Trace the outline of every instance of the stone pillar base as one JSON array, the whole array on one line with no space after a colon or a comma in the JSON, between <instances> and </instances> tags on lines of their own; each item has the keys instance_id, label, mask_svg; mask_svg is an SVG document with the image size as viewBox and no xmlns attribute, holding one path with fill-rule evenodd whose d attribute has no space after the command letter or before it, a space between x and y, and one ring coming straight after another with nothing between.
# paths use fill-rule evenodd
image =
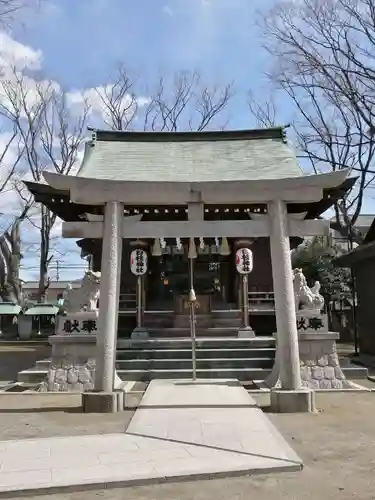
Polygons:
<instances>
[{"instance_id":1,"label":"stone pillar base","mask_svg":"<svg viewBox=\"0 0 375 500\"><path fill-rule=\"evenodd\" d=\"M146 329L142 327L137 327L132 331L131 335L131 339L138 340L148 340L150 336L149 332Z\"/></svg>"},{"instance_id":2,"label":"stone pillar base","mask_svg":"<svg viewBox=\"0 0 375 500\"><path fill-rule=\"evenodd\" d=\"M274 413L287 413L310 412L316 412L315 397L315 392L309 389L292 390L272 389L270 394L271 396L271 408Z\"/></svg>"},{"instance_id":3,"label":"stone pillar base","mask_svg":"<svg viewBox=\"0 0 375 500\"><path fill-rule=\"evenodd\" d=\"M237 335L238 338L253 338L255 337L255 333L252 329L251 327L246 327L248 328L243 327L239 329Z\"/></svg>"},{"instance_id":4,"label":"stone pillar base","mask_svg":"<svg viewBox=\"0 0 375 500\"><path fill-rule=\"evenodd\" d=\"M124 410L124 394L121 390L109 393L101 392L88 392L82 393L82 413L112 413L119 412Z\"/></svg>"}]
</instances>

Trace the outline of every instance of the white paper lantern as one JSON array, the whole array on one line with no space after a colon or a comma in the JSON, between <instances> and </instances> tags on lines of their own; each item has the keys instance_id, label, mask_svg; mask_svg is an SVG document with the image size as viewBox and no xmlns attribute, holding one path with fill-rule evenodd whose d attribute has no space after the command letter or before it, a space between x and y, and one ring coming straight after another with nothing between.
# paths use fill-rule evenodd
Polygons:
<instances>
[{"instance_id":1,"label":"white paper lantern","mask_svg":"<svg viewBox=\"0 0 375 500\"><path fill-rule=\"evenodd\" d=\"M241 274L247 274L251 272L253 268L253 256L252 251L248 248L242 248L237 250L236 255L236 265L237 271Z\"/></svg>"},{"instance_id":2,"label":"white paper lantern","mask_svg":"<svg viewBox=\"0 0 375 500\"><path fill-rule=\"evenodd\" d=\"M131 271L134 275L139 276L143 275L147 272L148 260L147 252L141 249L136 249L131 252L130 259L130 267Z\"/></svg>"}]
</instances>

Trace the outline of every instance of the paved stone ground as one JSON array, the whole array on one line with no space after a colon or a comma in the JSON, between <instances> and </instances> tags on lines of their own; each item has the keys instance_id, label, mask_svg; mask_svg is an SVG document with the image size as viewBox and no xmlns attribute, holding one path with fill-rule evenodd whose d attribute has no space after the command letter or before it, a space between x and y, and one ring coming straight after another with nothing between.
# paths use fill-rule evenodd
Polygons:
<instances>
[{"instance_id":1,"label":"paved stone ground","mask_svg":"<svg viewBox=\"0 0 375 500\"><path fill-rule=\"evenodd\" d=\"M375 442L374 425L375 393L332 393L316 395L318 406L321 410L318 414L268 415L305 463L305 470L301 472L215 480L165 484L156 486L106 490L98 490L75 493L48 495L50 500L91 500L97 498L119 500L218 500L239 499L274 500L284 499L293 500L322 500L375 499L375 477L373 473L375 466L374 446ZM0 397L0 440L28 437L43 437L82 434L119 432L124 428L130 415L86 415L58 410L54 411L31 412L16 410L16 396ZM50 397L48 406L61 406L64 400L55 401ZM260 404L268 405L267 395L257 397ZM69 397L65 403L74 408L78 402ZM34 500L44 500L46 496L30 496ZM14 411L4 413L5 406Z\"/></svg>"},{"instance_id":2,"label":"paved stone ground","mask_svg":"<svg viewBox=\"0 0 375 500\"><path fill-rule=\"evenodd\" d=\"M43 439L7 440L0 442L0 497L9 496L10 491L68 487L74 491L84 485L109 483L109 489L115 481L124 484L137 482L154 484L169 478L173 480L195 476L208 478L220 474L225 477L243 475L252 471L260 473L282 471L301 471L301 461L251 397L237 381L215 380L188 381L154 380L150 384L125 433L47 438Z\"/></svg>"}]
</instances>

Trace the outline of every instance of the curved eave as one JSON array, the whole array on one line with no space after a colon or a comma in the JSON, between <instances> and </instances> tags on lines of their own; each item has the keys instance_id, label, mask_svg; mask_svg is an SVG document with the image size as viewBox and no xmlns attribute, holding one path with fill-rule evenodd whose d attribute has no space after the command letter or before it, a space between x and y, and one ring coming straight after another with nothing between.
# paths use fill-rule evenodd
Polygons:
<instances>
[{"instance_id":1,"label":"curved eave","mask_svg":"<svg viewBox=\"0 0 375 500\"><path fill-rule=\"evenodd\" d=\"M58 190L46 184L31 182L24 182L28 189L34 196L36 201L42 203L64 221L78 221L84 219L86 213L99 214L103 214L103 206L84 204L71 203L70 199L70 193L66 190ZM306 202L294 203L288 204L288 212L293 213L307 213L306 219L314 219L318 217L331 207L340 198L352 188L357 178L349 177L342 184L334 188L323 189L323 196L319 201L311 203ZM130 204L126 204L126 208L140 208Z\"/></svg>"},{"instance_id":2,"label":"curved eave","mask_svg":"<svg viewBox=\"0 0 375 500\"><path fill-rule=\"evenodd\" d=\"M348 192L352 189L354 185L358 178L356 177L349 177L342 183L334 188L323 189L323 195L322 199L317 202L309 204L298 204L300 203L292 204L288 205L288 212L292 213L296 213L307 212L306 219L313 219L317 218L329 209Z\"/></svg>"},{"instance_id":3,"label":"curved eave","mask_svg":"<svg viewBox=\"0 0 375 500\"><path fill-rule=\"evenodd\" d=\"M366 243L370 243L375 241L375 217L366 235L364 242Z\"/></svg>"},{"instance_id":4,"label":"curved eave","mask_svg":"<svg viewBox=\"0 0 375 500\"><path fill-rule=\"evenodd\" d=\"M355 267L359 264L365 260L370 259L375 259L375 241L373 242L359 245L358 247L351 251L341 256L336 258L333 262L336 267Z\"/></svg>"},{"instance_id":5,"label":"curved eave","mask_svg":"<svg viewBox=\"0 0 375 500\"><path fill-rule=\"evenodd\" d=\"M98 206L77 204L71 202L69 191L65 190L58 190L46 184L26 181L24 181L25 186L34 197L35 201L44 205L55 214L64 221L72 222L82 220L85 216L86 213L102 213L102 207Z\"/></svg>"},{"instance_id":6,"label":"curved eave","mask_svg":"<svg viewBox=\"0 0 375 500\"><path fill-rule=\"evenodd\" d=\"M189 202L198 200L192 199L199 193L199 198L205 203L227 203L231 202L244 203L255 201L265 201L278 197L288 202L316 202L321 199L323 190L335 188L343 184L349 177L351 169L321 174L281 179L239 181L185 182L161 182L158 190L154 181L150 182L105 180L68 176L47 172L43 173L45 180L51 187L59 191L69 191L71 200L76 203L85 203L94 199L100 204L110 201L116 200L128 203L157 204L166 199L172 204Z\"/></svg>"}]
</instances>

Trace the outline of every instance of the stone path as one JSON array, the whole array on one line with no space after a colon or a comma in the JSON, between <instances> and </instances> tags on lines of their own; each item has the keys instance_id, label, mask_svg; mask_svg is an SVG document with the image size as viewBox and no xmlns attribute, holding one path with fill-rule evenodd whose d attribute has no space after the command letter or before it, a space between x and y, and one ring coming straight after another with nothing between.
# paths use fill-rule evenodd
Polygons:
<instances>
[{"instance_id":1,"label":"stone path","mask_svg":"<svg viewBox=\"0 0 375 500\"><path fill-rule=\"evenodd\" d=\"M141 484L186 478L198 478L268 472L301 470L302 462L243 388L235 381L217 381L192 382L186 381L154 381L150 384L140 405L129 425L126 433L30 440L0 441L0 494L8 499L12 492L16 494L30 490L38 491L85 488L102 486L106 487L135 484Z\"/></svg>"}]
</instances>

